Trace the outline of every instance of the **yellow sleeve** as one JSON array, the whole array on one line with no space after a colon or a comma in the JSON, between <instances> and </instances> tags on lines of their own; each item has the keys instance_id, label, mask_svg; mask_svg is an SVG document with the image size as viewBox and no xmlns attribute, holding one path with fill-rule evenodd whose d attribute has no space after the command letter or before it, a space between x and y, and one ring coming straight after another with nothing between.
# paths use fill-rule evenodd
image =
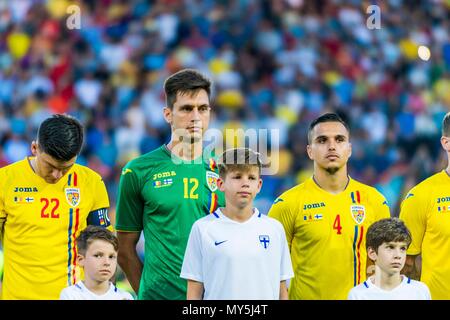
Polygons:
<instances>
[{"instance_id":1,"label":"yellow sleeve","mask_svg":"<svg viewBox=\"0 0 450 320\"><path fill-rule=\"evenodd\" d=\"M0 242L3 242L3 235L4 225L6 221L7 215L5 211L4 198L4 192L3 192L5 189L3 183L1 183L5 180L2 176L0 179L0 224Z\"/></svg>"},{"instance_id":2,"label":"yellow sleeve","mask_svg":"<svg viewBox=\"0 0 450 320\"><path fill-rule=\"evenodd\" d=\"M91 211L103 208L109 208L110 204L109 205L109 200L107 190L102 178L101 177L97 175L94 179L93 191L94 201L93 206L91 209Z\"/></svg>"},{"instance_id":3,"label":"yellow sleeve","mask_svg":"<svg viewBox=\"0 0 450 320\"><path fill-rule=\"evenodd\" d=\"M391 216L389 205L386 199L382 194L377 191L376 190L376 194L374 206L376 215L376 220L384 219L385 218L390 218Z\"/></svg>"},{"instance_id":4,"label":"yellow sleeve","mask_svg":"<svg viewBox=\"0 0 450 320\"><path fill-rule=\"evenodd\" d=\"M292 241L294 236L295 226L295 219L296 221L295 212L296 212L285 196L285 194L283 194L275 200L270 210L269 211L268 216L280 221L284 228L286 236L286 239L290 250Z\"/></svg>"},{"instance_id":5,"label":"yellow sleeve","mask_svg":"<svg viewBox=\"0 0 450 320\"><path fill-rule=\"evenodd\" d=\"M409 248L407 253L410 255L416 255L421 253L421 250L423 238L426 227L426 217L428 209L428 201L420 194L416 188L413 188L406 196L401 205L400 214L399 218L404 221L411 233L412 238L412 242Z\"/></svg>"}]
</instances>

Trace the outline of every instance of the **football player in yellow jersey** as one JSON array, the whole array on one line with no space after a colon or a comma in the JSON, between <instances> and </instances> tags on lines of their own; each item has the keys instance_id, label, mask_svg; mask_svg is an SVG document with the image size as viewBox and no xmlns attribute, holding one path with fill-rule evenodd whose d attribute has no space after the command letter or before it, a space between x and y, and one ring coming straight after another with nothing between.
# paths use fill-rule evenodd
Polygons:
<instances>
[{"instance_id":1,"label":"football player in yellow jersey","mask_svg":"<svg viewBox=\"0 0 450 320\"><path fill-rule=\"evenodd\" d=\"M290 189L277 198L269 212L269 216L276 218L283 224L290 250L295 276L290 282L289 299L346 299L349 290L366 279L366 270L367 256L365 242L365 236L367 229L374 221L391 216L385 198L376 189L351 179L347 172L347 162L351 154L348 125L336 114L327 113L314 120L309 127L307 152L310 159L314 161L314 175L305 182Z\"/></svg>"},{"instance_id":2,"label":"football player in yellow jersey","mask_svg":"<svg viewBox=\"0 0 450 320\"><path fill-rule=\"evenodd\" d=\"M426 283L430 290L432 299L450 299L450 183L450 161L448 161L447 168L423 181L409 191L401 205L400 217L411 231L412 237L412 242L409 248L406 263L403 272L412 278ZM450 112L443 118L441 144L449 160L450 154ZM421 255L421 264L420 262L419 255Z\"/></svg>"},{"instance_id":3,"label":"football player in yellow jersey","mask_svg":"<svg viewBox=\"0 0 450 320\"><path fill-rule=\"evenodd\" d=\"M89 224L106 226L110 225L107 213L109 202L105 186L100 176L88 168L75 163L83 142L83 128L76 119L65 115L55 115L43 121L38 130L37 141L32 141L31 150L34 157L29 157L0 169L0 229L3 235L4 265L2 299L58 299L62 289L75 283L80 276L76 262L77 252L75 240L79 233Z\"/></svg>"}]
</instances>

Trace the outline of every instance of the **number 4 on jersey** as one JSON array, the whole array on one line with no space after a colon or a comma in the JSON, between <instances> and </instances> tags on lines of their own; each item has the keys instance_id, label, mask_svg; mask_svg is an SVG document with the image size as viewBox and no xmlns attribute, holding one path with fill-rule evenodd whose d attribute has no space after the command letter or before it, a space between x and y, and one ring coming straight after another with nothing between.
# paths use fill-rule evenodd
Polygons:
<instances>
[{"instance_id":1,"label":"number 4 on jersey","mask_svg":"<svg viewBox=\"0 0 450 320\"><path fill-rule=\"evenodd\" d=\"M337 215L336 216L335 220L333 224L333 229L336 230L337 230L337 234L341 234L342 227L341 224L340 220L340 216L339 214Z\"/></svg>"}]
</instances>

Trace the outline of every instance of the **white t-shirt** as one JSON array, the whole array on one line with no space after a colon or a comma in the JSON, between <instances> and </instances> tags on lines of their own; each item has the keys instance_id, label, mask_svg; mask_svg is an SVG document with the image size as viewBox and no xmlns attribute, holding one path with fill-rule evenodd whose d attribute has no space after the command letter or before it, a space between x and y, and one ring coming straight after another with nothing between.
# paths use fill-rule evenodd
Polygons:
<instances>
[{"instance_id":1,"label":"white t-shirt","mask_svg":"<svg viewBox=\"0 0 450 320\"><path fill-rule=\"evenodd\" d=\"M372 282L373 277L371 277L363 283L351 289L348 296L348 300L431 300L430 292L427 286L422 282L414 280L402 275L402 282L395 288L391 290L385 290L378 287Z\"/></svg>"},{"instance_id":2,"label":"white t-shirt","mask_svg":"<svg viewBox=\"0 0 450 320\"><path fill-rule=\"evenodd\" d=\"M276 220L261 214L255 208L251 219L241 223L230 219L223 214L219 208L216 212L198 220L194 223L189 238L180 276L186 279L202 282L205 290L203 300L249 299L258 299L275 300L279 299L280 282L289 279L294 276L288 247L283 226Z\"/></svg>"},{"instance_id":3,"label":"white t-shirt","mask_svg":"<svg viewBox=\"0 0 450 320\"><path fill-rule=\"evenodd\" d=\"M120 289L111 283L109 290L105 294L101 295L96 294L91 291L86 287L82 281L80 281L73 285L62 290L60 296L60 300L134 300L131 294Z\"/></svg>"}]
</instances>

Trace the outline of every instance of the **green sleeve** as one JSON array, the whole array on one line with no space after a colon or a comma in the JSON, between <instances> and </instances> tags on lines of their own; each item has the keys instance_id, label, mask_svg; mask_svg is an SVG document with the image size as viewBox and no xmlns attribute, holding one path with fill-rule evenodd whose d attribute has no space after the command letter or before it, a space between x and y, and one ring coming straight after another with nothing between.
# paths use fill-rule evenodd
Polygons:
<instances>
[{"instance_id":1,"label":"green sleeve","mask_svg":"<svg viewBox=\"0 0 450 320\"><path fill-rule=\"evenodd\" d=\"M118 192L118 196L116 210L116 221L115 228L119 231L132 231L130 232L141 231L143 228L143 208L144 206L142 197L141 197L139 180L136 174L132 169L124 168L120 180Z\"/></svg>"}]
</instances>

